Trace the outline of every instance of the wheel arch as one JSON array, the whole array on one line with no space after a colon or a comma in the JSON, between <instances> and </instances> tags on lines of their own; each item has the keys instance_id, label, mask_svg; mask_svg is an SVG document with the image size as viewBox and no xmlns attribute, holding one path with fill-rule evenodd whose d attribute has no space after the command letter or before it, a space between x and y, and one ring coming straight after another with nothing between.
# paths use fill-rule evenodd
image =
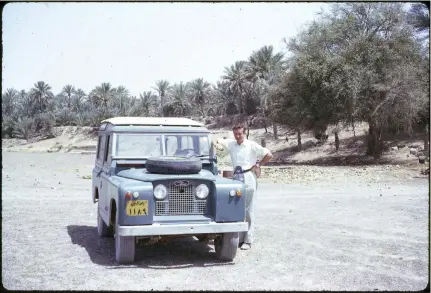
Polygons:
<instances>
[{"instance_id":1,"label":"wheel arch","mask_svg":"<svg viewBox=\"0 0 431 293\"><path fill-rule=\"evenodd\" d=\"M116 214L117 208L117 204L115 199L111 197L110 204L109 222L111 226L115 226Z\"/></svg>"}]
</instances>

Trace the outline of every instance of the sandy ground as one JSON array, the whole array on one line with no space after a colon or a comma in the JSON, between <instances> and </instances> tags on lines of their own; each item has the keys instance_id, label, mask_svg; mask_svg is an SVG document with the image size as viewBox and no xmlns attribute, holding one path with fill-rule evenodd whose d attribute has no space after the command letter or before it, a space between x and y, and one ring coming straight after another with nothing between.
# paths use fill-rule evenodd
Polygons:
<instances>
[{"instance_id":1,"label":"sandy ground","mask_svg":"<svg viewBox=\"0 0 431 293\"><path fill-rule=\"evenodd\" d=\"M134 265L120 266L114 261L114 240L98 238L96 227L96 208L91 199L91 180L83 179L91 173L94 156L80 154L3 152L2 190L2 280L4 288L16 290L268 290L422 290L427 285L429 273L429 194L428 179L387 172L383 169L339 168L296 166L284 170L284 183L272 183L265 173L260 181L257 208L257 240L251 251L239 251L234 262L220 262L215 258L213 245L202 244L193 239L176 240L168 244L160 244L137 248L137 260ZM306 173L317 175L312 179L307 179ZM370 179L380 177L379 183Z\"/></svg>"}]
</instances>

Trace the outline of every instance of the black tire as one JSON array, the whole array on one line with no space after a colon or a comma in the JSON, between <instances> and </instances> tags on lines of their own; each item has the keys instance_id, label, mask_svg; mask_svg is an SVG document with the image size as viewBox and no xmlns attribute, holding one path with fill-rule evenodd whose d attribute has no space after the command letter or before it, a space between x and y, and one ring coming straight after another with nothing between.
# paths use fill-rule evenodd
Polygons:
<instances>
[{"instance_id":1,"label":"black tire","mask_svg":"<svg viewBox=\"0 0 431 293\"><path fill-rule=\"evenodd\" d=\"M220 236L217 236L214 241L214 245L216 254L216 257L221 260L228 261L232 261L235 257L237 252L239 241L239 234L238 232L235 232L231 233L225 233Z\"/></svg>"},{"instance_id":2,"label":"black tire","mask_svg":"<svg viewBox=\"0 0 431 293\"><path fill-rule=\"evenodd\" d=\"M97 223L97 227L98 235L101 237L114 237L113 228L114 227L106 225L104 221L100 215L100 210L98 205L97 219L98 217Z\"/></svg>"},{"instance_id":3,"label":"black tire","mask_svg":"<svg viewBox=\"0 0 431 293\"><path fill-rule=\"evenodd\" d=\"M156 157L148 158L146 162L146 168L148 172L158 174L196 174L200 172L202 168L202 163L200 159L195 157L184 157L171 156L167 157Z\"/></svg>"},{"instance_id":4,"label":"black tire","mask_svg":"<svg viewBox=\"0 0 431 293\"><path fill-rule=\"evenodd\" d=\"M118 210L117 212L115 226L115 257L116 261L120 264L130 264L134 262L135 254L135 237L133 236L119 236L117 232L119 224L118 223Z\"/></svg>"}]
</instances>

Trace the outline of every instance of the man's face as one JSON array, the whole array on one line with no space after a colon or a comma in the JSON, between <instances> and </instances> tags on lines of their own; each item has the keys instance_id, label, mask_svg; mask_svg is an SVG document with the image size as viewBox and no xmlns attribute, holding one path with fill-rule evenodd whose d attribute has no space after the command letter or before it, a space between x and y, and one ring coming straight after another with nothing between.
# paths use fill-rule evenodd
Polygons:
<instances>
[{"instance_id":1,"label":"man's face","mask_svg":"<svg viewBox=\"0 0 431 293\"><path fill-rule=\"evenodd\" d=\"M240 144L244 141L245 136L244 129L240 128L242 129L236 129L233 131L235 139L239 145Z\"/></svg>"}]
</instances>

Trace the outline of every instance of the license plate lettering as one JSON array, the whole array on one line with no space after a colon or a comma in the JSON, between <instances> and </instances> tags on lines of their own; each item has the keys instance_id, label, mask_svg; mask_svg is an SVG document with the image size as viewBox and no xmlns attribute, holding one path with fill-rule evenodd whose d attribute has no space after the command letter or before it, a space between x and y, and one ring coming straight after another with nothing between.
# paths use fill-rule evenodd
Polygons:
<instances>
[{"instance_id":1,"label":"license plate lettering","mask_svg":"<svg viewBox=\"0 0 431 293\"><path fill-rule=\"evenodd\" d=\"M148 200L138 200L134 201L128 201L126 207L126 212L127 216L143 216L148 215Z\"/></svg>"}]
</instances>

